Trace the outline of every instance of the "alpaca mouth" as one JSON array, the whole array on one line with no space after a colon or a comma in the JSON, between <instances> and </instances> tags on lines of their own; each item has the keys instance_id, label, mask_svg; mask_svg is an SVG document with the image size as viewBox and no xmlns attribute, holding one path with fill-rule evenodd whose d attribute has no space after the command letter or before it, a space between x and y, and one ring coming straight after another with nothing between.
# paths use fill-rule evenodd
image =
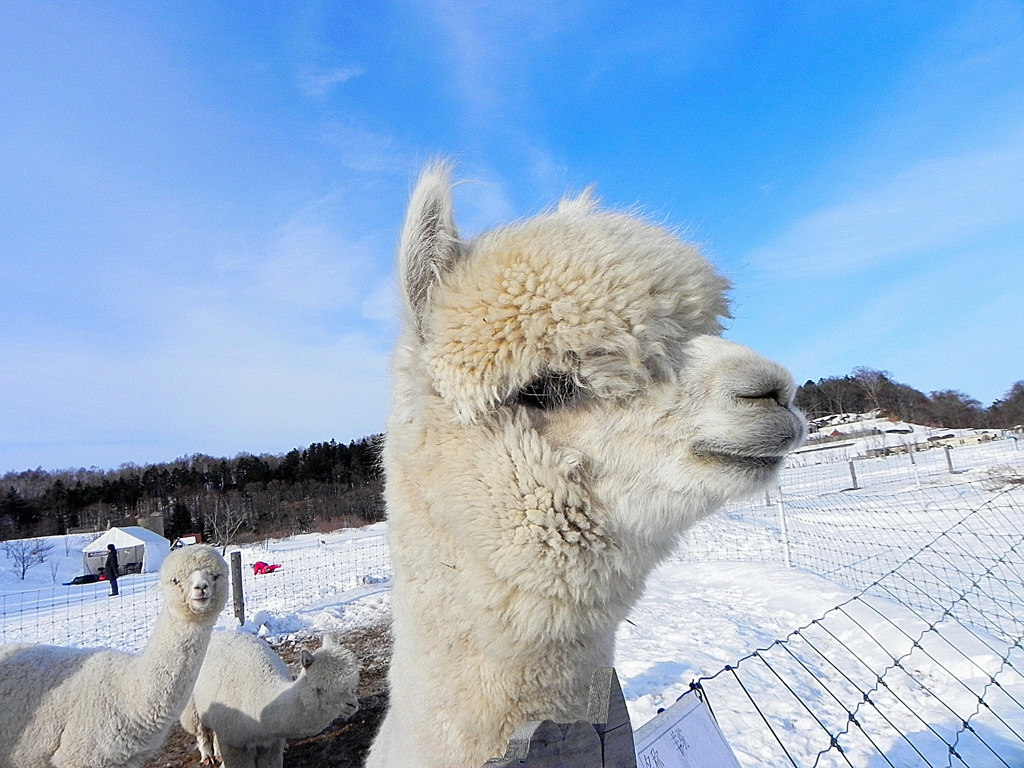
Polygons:
<instances>
[{"instance_id":1,"label":"alpaca mouth","mask_svg":"<svg viewBox=\"0 0 1024 768\"><path fill-rule=\"evenodd\" d=\"M202 612L207 608L211 601L211 596L203 596L201 597L195 597L191 598L191 609L195 612Z\"/></svg>"},{"instance_id":2,"label":"alpaca mouth","mask_svg":"<svg viewBox=\"0 0 1024 768\"><path fill-rule=\"evenodd\" d=\"M745 455L718 449L701 448L694 451L696 457L731 468L748 469L760 471L770 471L780 467L786 455Z\"/></svg>"}]
</instances>

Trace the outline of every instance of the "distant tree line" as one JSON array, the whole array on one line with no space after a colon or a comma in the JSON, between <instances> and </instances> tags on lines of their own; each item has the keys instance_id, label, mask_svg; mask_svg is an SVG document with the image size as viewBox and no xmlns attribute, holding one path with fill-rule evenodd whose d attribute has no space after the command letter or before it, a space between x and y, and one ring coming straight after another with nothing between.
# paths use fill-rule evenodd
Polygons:
<instances>
[{"instance_id":1,"label":"distant tree line","mask_svg":"<svg viewBox=\"0 0 1024 768\"><path fill-rule=\"evenodd\" d=\"M956 390L941 390L925 394L907 385L894 381L889 372L858 366L850 375L820 379L816 382L808 381L797 389L796 403L810 418L843 413L864 413L877 410L886 416L908 422L934 427L1011 429L1024 424L1024 381L1015 382L1004 397L986 408L978 401Z\"/></svg>"},{"instance_id":2,"label":"distant tree line","mask_svg":"<svg viewBox=\"0 0 1024 768\"><path fill-rule=\"evenodd\" d=\"M110 525L134 525L139 517L162 516L167 539L200 532L207 541L224 544L234 540L359 525L383 519L382 474L379 455L383 437L378 435L343 444L334 441L318 443L277 456L241 454L231 459L196 454L166 463L141 466L126 464L115 470L30 471L6 474L0 480L0 540L66 533L81 528L104 529Z\"/></svg>"},{"instance_id":3,"label":"distant tree line","mask_svg":"<svg viewBox=\"0 0 1024 768\"><path fill-rule=\"evenodd\" d=\"M207 541L224 544L237 540L357 525L384 519L383 478L379 456L384 436L376 435L342 445L333 440L275 456L242 454L230 459L196 454L167 463L142 466L127 464L115 470L27 471L0 476L0 541L63 533L81 528L102 529L110 525L135 524L139 517L162 516L167 538L200 532ZM876 411L893 418L934 427L1011 429L1024 423L1024 381L1015 382L1003 398L986 407L961 392L947 389L926 394L894 380L889 372L860 367L848 375L808 381L797 389L796 404L811 418L834 414Z\"/></svg>"}]
</instances>

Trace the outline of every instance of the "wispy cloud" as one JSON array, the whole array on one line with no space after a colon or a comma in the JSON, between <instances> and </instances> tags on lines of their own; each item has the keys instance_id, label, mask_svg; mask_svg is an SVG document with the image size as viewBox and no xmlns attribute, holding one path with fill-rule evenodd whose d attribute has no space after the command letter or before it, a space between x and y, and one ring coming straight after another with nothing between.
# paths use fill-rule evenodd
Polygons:
<instances>
[{"instance_id":1,"label":"wispy cloud","mask_svg":"<svg viewBox=\"0 0 1024 768\"><path fill-rule=\"evenodd\" d=\"M535 50L551 38L578 11L573 4L548 0L530 3L512 2L485 2L481 0L431 0L429 4L435 20L444 29L444 37L438 47L449 59L454 83L471 116L489 118L515 104L511 99L523 97L522 81L531 58L525 52Z\"/></svg>"},{"instance_id":2,"label":"wispy cloud","mask_svg":"<svg viewBox=\"0 0 1024 768\"><path fill-rule=\"evenodd\" d=\"M365 74L365 69L357 66L349 66L314 72L307 71L300 74L298 78L298 88L305 95L312 98L322 98L331 92L335 87L361 75Z\"/></svg>"},{"instance_id":3,"label":"wispy cloud","mask_svg":"<svg viewBox=\"0 0 1024 768\"><path fill-rule=\"evenodd\" d=\"M1015 142L995 151L942 158L922 162L877 183L849 199L814 211L796 222L767 245L752 252L749 259L755 267L797 278L819 275L852 273L893 259L959 243L989 228L1024 219L1024 136L1017 136Z\"/></svg>"},{"instance_id":4,"label":"wispy cloud","mask_svg":"<svg viewBox=\"0 0 1024 768\"><path fill-rule=\"evenodd\" d=\"M335 153L335 157L345 169L359 173L387 175L401 174L404 178L415 166L413 155L389 134L371 130L351 121L331 121L324 126L321 132L321 140Z\"/></svg>"}]
</instances>

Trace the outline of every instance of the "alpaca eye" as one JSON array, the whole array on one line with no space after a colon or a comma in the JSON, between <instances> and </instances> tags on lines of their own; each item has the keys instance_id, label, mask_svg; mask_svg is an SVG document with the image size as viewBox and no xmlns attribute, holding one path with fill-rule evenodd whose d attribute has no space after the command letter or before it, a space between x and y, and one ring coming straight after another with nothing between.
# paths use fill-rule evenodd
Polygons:
<instances>
[{"instance_id":1,"label":"alpaca eye","mask_svg":"<svg viewBox=\"0 0 1024 768\"><path fill-rule=\"evenodd\" d=\"M549 372L531 381L516 394L514 401L519 404L544 410L552 409L566 405L578 394L578 387L571 374L560 372Z\"/></svg>"}]
</instances>

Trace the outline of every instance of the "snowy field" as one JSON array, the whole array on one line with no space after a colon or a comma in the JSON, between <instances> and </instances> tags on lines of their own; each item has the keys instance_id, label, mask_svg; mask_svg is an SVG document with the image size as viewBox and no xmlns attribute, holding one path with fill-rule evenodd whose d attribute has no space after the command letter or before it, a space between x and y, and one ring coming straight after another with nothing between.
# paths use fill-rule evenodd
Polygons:
<instances>
[{"instance_id":1,"label":"snowy field","mask_svg":"<svg viewBox=\"0 0 1024 768\"><path fill-rule=\"evenodd\" d=\"M943 450L931 449L910 462L907 455L857 461L859 490L849 490L848 454L836 461L806 453L783 475L782 490L729 509L690 534L684 547L651 576L646 594L619 630L616 666L635 728L672 704L698 678L729 743L744 767L785 766L1024 766L1024 606L1024 488L996 491L991 480L991 466L1024 466L1024 452L1013 440L955 449L960 468L951 473ZM387 619L389 567L382 524L358 530L306 535L240 548L244 575L246 630L278 638L310 632L341 631ZM107 585L59 586L81 572L81 548L91 537L53 537L50 558L19 580L0 557L0 640L139 649L144 645L158 605L151 573L122 578L120 598L107 597ZM256 561L283 565L277 573L255 576L251 570ZM229 604L218 625L225 630L238 626Z\"/></svg>"}]
</instances>

